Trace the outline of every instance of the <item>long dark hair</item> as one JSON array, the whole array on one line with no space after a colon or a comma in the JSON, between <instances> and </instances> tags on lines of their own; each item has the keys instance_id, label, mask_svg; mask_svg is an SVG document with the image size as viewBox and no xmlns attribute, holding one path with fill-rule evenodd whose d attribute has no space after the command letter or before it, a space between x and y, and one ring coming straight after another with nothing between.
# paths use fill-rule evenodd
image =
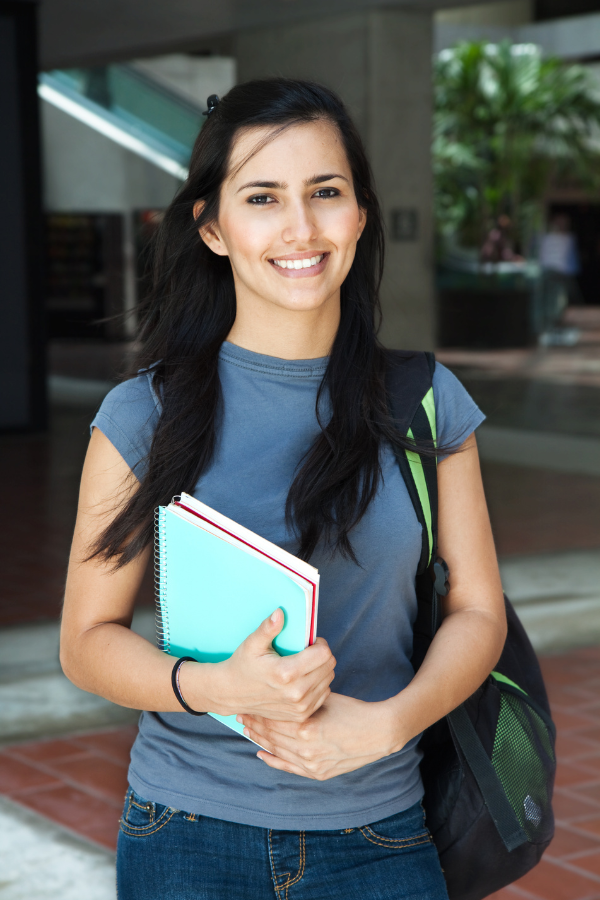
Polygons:
<instances>
[{"instance_id":1,"label":"long dark hair","mask_svg":"<svg viewBox=\"0 0 600 900\"><path fill-rule=\"evenodd\" d=\"M375 496L381 479L380 446L383 440L394 440L402 446L415 447L395 430L386 408L384 351L376 336L380 321L379 290L383 267L384 241L381 214L362 141L341 100L330 90L315 83L280 78L253 81L234 87L213 110L197 138L192 155L188 179L166 211L153 248L153 289L143 314L140 337L141 347L131 374L150 368L162 409L138 489L97 540L91 555L114 561L117 568L135 558L152 540L154 509L183 491L192 493L213 457L218 427L221 392L217 363L220 348L234 324L237 301L229 258L214 254L199 237L198 229L218 219L220 188L227 174L233 143L240 129L270 125L276 132L292 124L326 120L337 129L347 154L358 204L366 213L366 222L351 268L341 288L341 320L316 402L320 432L298 467L287 498L286 516L299 538L299 555L308 560L320 541L356 562L349 535ZM327 390L331 414L328 421L321 421L319 400ZM194 222L193 206L200 198L206 203Z\"/></svg>"}]
</instances>

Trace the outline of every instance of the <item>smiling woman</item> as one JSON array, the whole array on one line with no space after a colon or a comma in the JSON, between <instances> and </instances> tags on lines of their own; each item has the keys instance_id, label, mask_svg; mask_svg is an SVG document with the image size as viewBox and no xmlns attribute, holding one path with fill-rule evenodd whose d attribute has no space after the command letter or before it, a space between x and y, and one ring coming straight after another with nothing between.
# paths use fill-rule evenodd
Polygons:
<instances>
[{"instance_id":1,"label":"smiling woman","mask_svg":"<svg viewBox=\"0 0 600 900\"><path fill-rule=\"evenodd\" d=\"M339 98L317 84L277 79L239 85L213 107L194 148L188 179L166 213L154 249L154 289L141 326L140 351L130 378L109 393L96 417L82 479L62 623L61 660L66 673L77 685L143 712L134 746L118 847L118 897L133 900L155 896L201 900L228 898L295 900L444 900L447 895L440 863L424 821L418 743L421 732L460 704L484 681L501 653L505 635L504 606L472 433L483 417L469 396L444 366L436 365L432 383L437 415L437 446L420 448L439 459L439 548L452 570L452 589L445 599L444 620L416 676L411 661L416 609L415 577L422 548L421 528L391 448L415 448L388 412L385 382L389 358L376 338L383 253L381 218L369 166L358 134ZM319 635L314 645L293 656L279 657L271 645L284 623L277 609L224 662L182 664L179 687L191 710L236 714L261 751L211 718L184 713L170 685L173 660L130 630L135 597L150 555L155 507L185 490L237 522L317 566L321 575Z\"/></svg>"},{"instance_id":2,"label":"smiling woman","mask_svg":"<svg viewBox=\"0 0 600 900\"><path fill-rule=\"evenodd\" d=\"M341 288L353 262L358 241L366 224L366 212L357 202L349 160L336 126L329 120L319 119L289 126L274 133L272 128L256 128L241 134L231 151L230 172L221 189L218 220L199 230L203 241L216 254L229 257L235 283L237 315L228 339L239 345L241 334L251 336L252 348L264 353L295 358L327 355L340 317ZM286 327L291 309L308 313L295 323L293 331ZM281 328L293 345L281 348ZM200 217L205 203L198 201L193 211Z\"/></svg>"}]
</instances>

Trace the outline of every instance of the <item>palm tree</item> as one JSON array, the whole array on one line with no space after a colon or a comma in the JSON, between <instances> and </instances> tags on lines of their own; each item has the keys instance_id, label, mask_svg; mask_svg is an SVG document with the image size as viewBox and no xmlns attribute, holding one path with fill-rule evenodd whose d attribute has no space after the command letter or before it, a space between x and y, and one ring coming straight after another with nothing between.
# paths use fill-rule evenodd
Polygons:
<instances>
[{"instance_id":1,"label":"palm tree","mask_svg":"<svg viewBox=\"0 0 600 900\"><path fill-rule=\"evenodd\" d=\"M492 223L502 214L510 216L518 249L525 252L530 235L542 222L544 196L552 183L564 176L589 186L600 182L600 92L583 66L564 65L557 59L543 59L536 45L504 43L464 42L439 54L435 63L434 163L438 225L441 234L462 246L480 248Z\"/></svg>"}]
</instances>

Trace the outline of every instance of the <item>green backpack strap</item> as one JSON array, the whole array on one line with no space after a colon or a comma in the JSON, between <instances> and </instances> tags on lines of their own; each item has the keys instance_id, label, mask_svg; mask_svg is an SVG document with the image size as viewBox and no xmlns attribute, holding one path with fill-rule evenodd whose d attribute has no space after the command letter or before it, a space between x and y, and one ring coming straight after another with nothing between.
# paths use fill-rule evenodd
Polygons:
<instances>
[{"instance_id":1,"label":"green backpack strap","mask_svg":"<svg viewBox=\"0 0 600 900\"><path fill-rule=\"evenodd\" d=\"M438 509L437 464L435 458L420 456L417 452L394 446L394 452L416 514L422 528L422 546L416 581L418 609L415 625L412 663L417 670L441 622L441 606L438 595L447 593L447 567L437 556L437 525ZM437 437L433 383L433 376L435 369L435 355L429 352L412 352L388 351L388 368L387 381L388 405L396 426L400 432L418 443L434 445Z\"/></svg>"}]
</instances>

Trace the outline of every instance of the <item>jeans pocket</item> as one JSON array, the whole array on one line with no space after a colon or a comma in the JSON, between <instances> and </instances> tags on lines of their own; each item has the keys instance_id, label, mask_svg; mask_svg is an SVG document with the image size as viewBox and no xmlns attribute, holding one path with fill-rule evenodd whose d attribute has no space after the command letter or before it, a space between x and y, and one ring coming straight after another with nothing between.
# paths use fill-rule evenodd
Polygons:
<instances>
[{"instance_id":1,"label":"jeans pocket","mask_svg":"<svg viewBox=\"0 0 600 900\"><path fill-rule=\"evenodd\" d=\"M126 794L122 816L120 820L120 830L126 834L141 836L154 833L168 823L177 810L165 806L146 799L140 796L130 787Z\"/></svg>"},{"instance_id":2,"label":"jeans pocket","mask_svg":"<svg viewBox=\"0 0 600 900\"><path fill-rule=\"evenodd\" d=\"M430 833L426 827L422 805L418 803L408 810L379 821L364 826L359 829L364 838L371 843L396 851L413 848L422 845L430 844L432 840Z\"/></svg>"}]
</instances>

